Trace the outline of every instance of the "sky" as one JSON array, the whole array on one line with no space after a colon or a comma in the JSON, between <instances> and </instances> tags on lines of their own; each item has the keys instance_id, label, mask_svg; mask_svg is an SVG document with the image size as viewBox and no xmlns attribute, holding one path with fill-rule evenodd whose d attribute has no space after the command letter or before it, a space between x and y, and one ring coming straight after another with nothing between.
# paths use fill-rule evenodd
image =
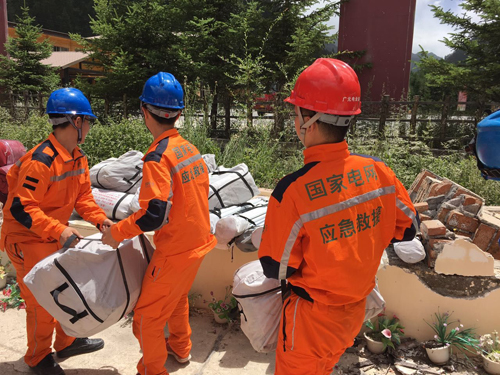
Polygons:
<instances>
[{"instance_id":1,"label":"sky","mask_svg":"<svg viewBox=\"0 0 500 375\"><path fill-rule=\"evenodd\" d=\"M460 5L463 0L417 0L416 7L413 45L412 52L417 54L420 50L419 44L427 51L432 52L441 57L444 57L452 52L444 43L440 42L448 33L453 32L453 28L448 25L440 24L439 20L435 18L433 13L429 5L437 5L443 7L444 10L450 10L456 14L464 13ZM337 16L330 20L329 25L335 26L334 33L338 31L338 26L339 20Z\"/></svg>"}]
</instances>

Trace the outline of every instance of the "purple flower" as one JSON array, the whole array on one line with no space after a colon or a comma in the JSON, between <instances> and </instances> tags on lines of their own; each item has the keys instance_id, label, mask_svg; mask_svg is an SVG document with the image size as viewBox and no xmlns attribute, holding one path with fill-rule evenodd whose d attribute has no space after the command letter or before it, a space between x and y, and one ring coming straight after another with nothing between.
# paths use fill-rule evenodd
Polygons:
<instances>
[{"instance_id":1,"label":"purple flower","mask_svg":"<svg viewBox=\"0 0 500 375\"><path fill-rule=\"evenodd\" d=\"M443 323L443 326L446 327L447 327L447 323Z\"/></svg>"}]
</instances>

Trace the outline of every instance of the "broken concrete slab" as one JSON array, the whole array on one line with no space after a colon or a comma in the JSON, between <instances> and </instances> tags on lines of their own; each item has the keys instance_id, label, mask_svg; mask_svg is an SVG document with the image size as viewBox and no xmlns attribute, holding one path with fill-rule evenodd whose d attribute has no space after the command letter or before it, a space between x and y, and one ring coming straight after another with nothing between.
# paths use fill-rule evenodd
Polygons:
<instances>
[{"instance_id":1,"label":"broken concrete slab","mask_svg":"<svg viewBox=\"0 0 500 375\"><path fill-rule=\"evenodd\" d=\"M477 246L465 240L460 239L453 242L445 244L443 249L438 255L436 260L434 269L436 273L448 275L475 276L494 276L494 259L492 255L483 251Z\"/></svg>"}]
</instances>

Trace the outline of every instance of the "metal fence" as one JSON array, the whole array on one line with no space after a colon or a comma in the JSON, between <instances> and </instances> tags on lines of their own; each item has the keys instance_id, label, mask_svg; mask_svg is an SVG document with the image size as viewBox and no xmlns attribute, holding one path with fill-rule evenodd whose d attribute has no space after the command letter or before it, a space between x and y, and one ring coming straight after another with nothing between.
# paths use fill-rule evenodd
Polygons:
<instances>
[{"instance_id":1,"label":"metal fence","mask_svg":"<svg viewBox=\"0 0 500 375\"><path fill-rule=\"evenodd\" d=\"M491 103L453 101L447 96L444 101L429 102L420 100L420 96L414 96L412 101L396 101L385 95L381 101L362 101L362 112L356 119L351 129L351 134L366 134L382 139L396 137L423 141L433 148L440 149L446 148L459 149L470 140L474 133L477 123L484 117L486 109L491 108ZM212 137L227 138L240 128L241 123L249 120L274 126L278 117L282 122L291 121L294 115L293 111L283 111L283 106L278 107L276 102L259 101L254 105L266 106L267 112L253 110L251 117L245 112L246 108L233 106L228 110L221 105L215 115L201 109L208 106L200 101L192 104L194 108L190 108L188 115L202 119L211 126ZM26 92L22 95L0 93L0 107L6 108L14 120L24 120L32 113L43 114L48 96L40 94L31 94ZM131 99L124 95L122 97L108 98L89 97L93 110L101 120L111 117L119 119L140 115L136 97Z\"/></svg>"}]
</instances>

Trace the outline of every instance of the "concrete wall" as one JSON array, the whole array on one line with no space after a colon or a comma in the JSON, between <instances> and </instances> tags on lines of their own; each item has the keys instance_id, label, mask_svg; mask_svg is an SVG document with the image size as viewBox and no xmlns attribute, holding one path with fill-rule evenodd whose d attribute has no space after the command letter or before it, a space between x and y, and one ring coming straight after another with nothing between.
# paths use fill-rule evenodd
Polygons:
<instances>
[{"instance_id":1,"label":"concrete wall","mask_svg":"<svg viewBox=\"0 0 500 375\"><path fill-rule=\"evenodd\" d=\"M445 296L437 293L426 286L416 274L396 266L386 265L378 271L378 278L379 288L386 301L386 312L391 315L396 313L405 329L405 335L421 341L432 339L434 334L431 328L425 323L424 319L431 323L435 312L447 313L453 313L451 321L459 319L465 328L475 327L478 334L490 333L494 330L500 329L500 289L494 290L480 297L460 298Z\"/></svg>"}]
</instances>

